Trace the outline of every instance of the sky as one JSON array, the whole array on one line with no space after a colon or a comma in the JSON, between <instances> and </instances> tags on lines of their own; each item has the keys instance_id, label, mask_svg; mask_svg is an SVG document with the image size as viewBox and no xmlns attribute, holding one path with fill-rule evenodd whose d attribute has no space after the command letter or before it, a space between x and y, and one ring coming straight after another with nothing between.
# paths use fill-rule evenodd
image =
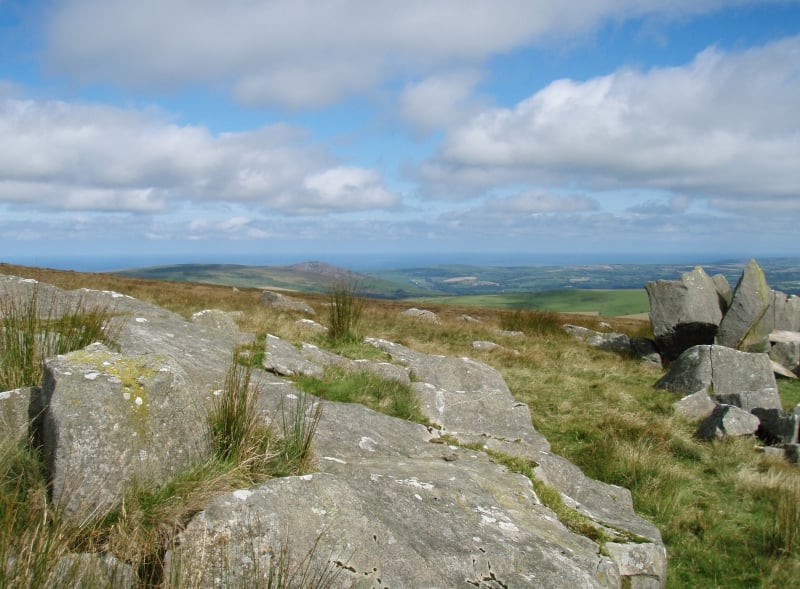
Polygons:
<instances>
[{"instance_id":1,"label":"sky","mask_svg":"<svg viewBox=\"0 0 800 589\"><path fill-rule=\"evenodd\" d=\"M55 0L0 0L0 261L81 268L182 262L289 263L313 259L357 267L398 261L514 263L712 261L729 257L800 256L800 0Z\"/></svg>"}]
</instances>

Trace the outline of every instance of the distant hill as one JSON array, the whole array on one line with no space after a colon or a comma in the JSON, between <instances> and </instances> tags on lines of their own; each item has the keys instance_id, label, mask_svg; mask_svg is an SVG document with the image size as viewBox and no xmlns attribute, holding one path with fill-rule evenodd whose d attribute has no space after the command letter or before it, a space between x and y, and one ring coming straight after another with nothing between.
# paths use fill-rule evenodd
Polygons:
<instances>
[{"instance_id":1,"label":"distant hill","mask_svg":"<svg viewBox=\"0 0 800 589\"><path fill-rule=\"evenodd\" d=\"M336 281L352 281L363 296L392 299L429 297L525 293L569 290L640 290L648 281L660 279L675 279L694 267L690 264L627 264L572 266L506 266L445 265L381 270L359 273L317 260L286 266L250 266L226 264L187 264L139 268L121 271L116 274L146 278L263 288L284 289L305 292L327 292ZM800 259L796 258L756 260L765 271L770 287L787 293L800 295ZM701 264L709 275L723 274L734 288L748 259Z\"/></svg>"},{"instance_id":2,"label":"distant hill","mask_svg":"<svg viewBox=\"0 0 800 589\"><path fill-rule=\"evenodd\" d=\"M129 269L115 272L120 275L153 279L227 285L233 286L279 289L316 293L327 292L337 281L351 281L361 295L376 298L400 299L431 294L431 291L410 285L403 285L381 278L353 272L347 269L316 261L312 261L288 266L251 266L228 264L181 264Z\"/></svg>"}]
</instances>

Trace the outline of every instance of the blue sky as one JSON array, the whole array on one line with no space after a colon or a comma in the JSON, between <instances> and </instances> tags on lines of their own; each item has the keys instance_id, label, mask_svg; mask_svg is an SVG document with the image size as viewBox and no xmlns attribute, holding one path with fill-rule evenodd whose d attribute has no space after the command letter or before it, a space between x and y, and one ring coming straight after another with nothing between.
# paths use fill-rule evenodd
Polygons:
<instances>
[{"instance_id":1,"label":"blue sky","mask_svg":"<svg viewBox=\"0 0 800 589\"><path fill-rule=\"evenodd\" d=\"M800 0L403 0L0 0L0 260L88 265L80 259L269 263L320 259L337 263L395 258L508 262L715 260L721 257L800 255Z\"/></svg>"}]
</instances>

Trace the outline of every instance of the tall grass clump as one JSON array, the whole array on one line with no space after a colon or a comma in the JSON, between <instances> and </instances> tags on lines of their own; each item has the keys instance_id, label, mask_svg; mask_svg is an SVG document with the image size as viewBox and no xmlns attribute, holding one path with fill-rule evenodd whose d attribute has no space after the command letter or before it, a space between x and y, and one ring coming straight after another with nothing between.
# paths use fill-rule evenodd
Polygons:
<instances>
[{"instance_id":1,"label":"tall grass clump","mask_svg":"<svg viewBox=\"0 0 800 589\"><path fill-rule=\"evenodd\" d=\"M98 340L110 346L115 346L123 323L112 323L113 313L108 305L87 303L82 296L69 303L59 312L59 303L54 295L44 302L40 298L39 289L36 285L27 297L19 297L7 293L0 300L0 391L35 385L40 381L43 362L47 357L80 349Z\"/></svg>"},{"instance_id":2,"label":"tall grass clump","mask_svg":"<svg viewBox=\"0 0 800 589\"><path fill-rule=\"evenodd\" d=\"M357 283L352 280L340 280L333 284L330 292L328 309L329 315L329 325L328 336L332 342L339 344L357 342L359 338L358 330L365 301L357 296Z\"/></svg>"}]
</instances>

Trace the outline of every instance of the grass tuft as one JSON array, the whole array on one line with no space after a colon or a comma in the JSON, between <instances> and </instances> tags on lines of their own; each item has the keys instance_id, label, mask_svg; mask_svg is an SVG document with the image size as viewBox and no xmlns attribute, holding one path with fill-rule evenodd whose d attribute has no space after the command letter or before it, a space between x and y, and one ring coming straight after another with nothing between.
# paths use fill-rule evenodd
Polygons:
<instances>
[{"instance_id":1,"label":"grass tuft","mask_svg":"<svg viewBox=\"0 0 800 589\"><path fill-rule=\"evenodd\" d=\"M360 340L358 331L365 301L357 296L357 283L352 280L344 281L337 281L332 287L329 297L329 325L328 336L331 341L337 343L346 343Z\"/></svg>"}]
</instances>

